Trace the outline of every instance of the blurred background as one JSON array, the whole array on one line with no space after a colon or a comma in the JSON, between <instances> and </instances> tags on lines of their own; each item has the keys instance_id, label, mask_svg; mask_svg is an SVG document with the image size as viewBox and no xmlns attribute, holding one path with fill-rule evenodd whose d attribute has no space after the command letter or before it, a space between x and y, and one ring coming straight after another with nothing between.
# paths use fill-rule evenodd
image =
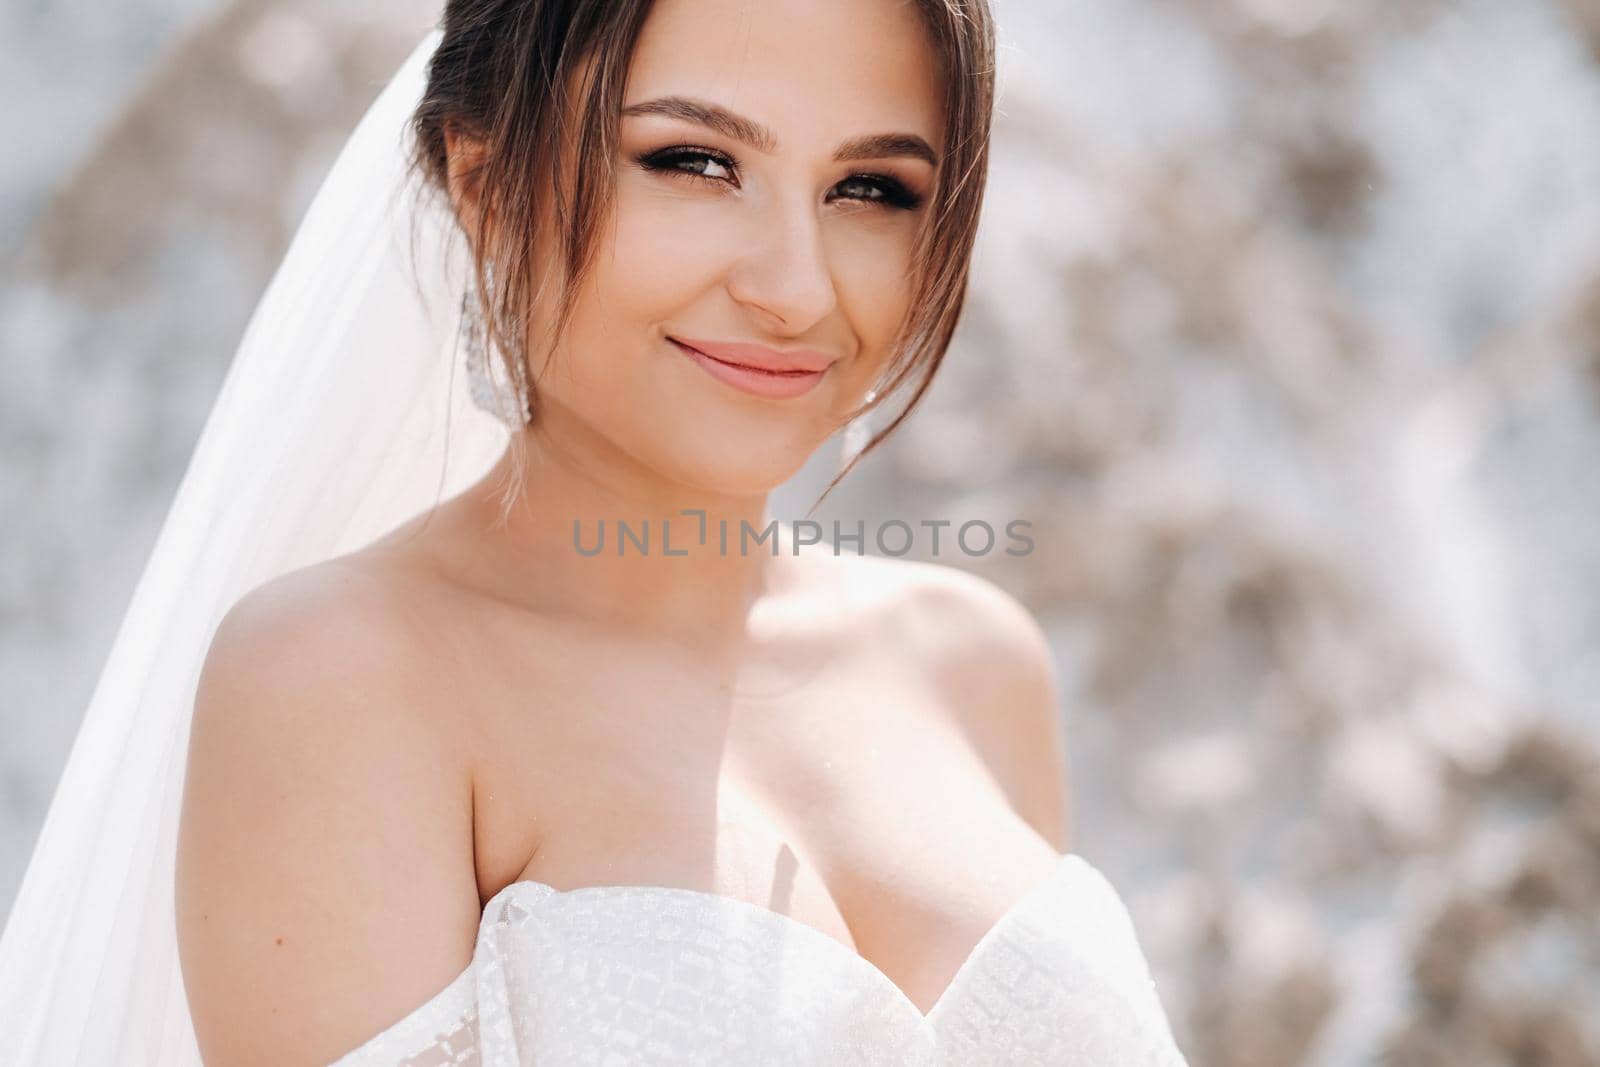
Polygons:
<instances>
[{"instance_id":1,"label":"blurred background","mask_svg":"<svg viewBox=\"0 0 1600 1067\"><path fill-rule=\"evenodd\" d=\"M923 409L829 498L818 518L1032 520L1033 555L939 558L981 572L1023 598L1048 629L1062 669L1073 793L1073 844L1124 892L1182 1045L1195 1066L1600 1064L1600 0L994 0L1002 26L1002 95L985 228L963 331ZM8 101L0 166L0 903L9 907L101 666L253 304L344 137L436 13L425 0L122 0L116 5L0 0L0 92ZM826 453L777 497L774 516L799 519L838 462Z\"/></svg>"}]
</instances>

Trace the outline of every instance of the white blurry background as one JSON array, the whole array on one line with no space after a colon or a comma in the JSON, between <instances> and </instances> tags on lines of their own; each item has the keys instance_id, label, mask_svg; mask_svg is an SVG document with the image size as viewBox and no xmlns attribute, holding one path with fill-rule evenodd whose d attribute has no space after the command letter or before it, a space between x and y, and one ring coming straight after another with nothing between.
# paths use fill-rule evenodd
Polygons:
<instances>
[{"instance_id":1,"label":"white blurry background","mask_svg":"<svg viewBox=\"0 0 1600 1067\"><path fill-rule=\"evenodd\" d=\"M1003 94L985 230L964 330L923 410L829 498L822 519L1032 519L1038 550L1024 560L944 554L1017 592L1048 627L1063 669L1074 800L1074 844L1125 892L1183 1046L1197 1067L1375 1064L1600 1065L1600 0L995 0L1003 30ZM339 143L435 13L429 0L0 0L0 742L0 902L11 901L96 677L249 312ZM831 450L781 494L773 514L798 519L830 473Z\"/></svg>"}]
</instances>

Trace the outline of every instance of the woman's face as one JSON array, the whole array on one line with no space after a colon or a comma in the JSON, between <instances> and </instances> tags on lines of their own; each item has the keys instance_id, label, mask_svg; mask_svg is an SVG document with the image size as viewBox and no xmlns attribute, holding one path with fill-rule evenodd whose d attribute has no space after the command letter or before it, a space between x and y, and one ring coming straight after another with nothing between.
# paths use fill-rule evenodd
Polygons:
<instances>
[{"instance_id":1,"label":"woman's face","mask_svg":"<svg viewBox=\"0 0 1600 1067\"><path fill-rule=\"evenodd\" d=\"M614 215L600 235L594 273L583 286L567 336L555 353L533 353L540 417L592 434L664 478L720 494L764 493L790 478L863 398L893 357L892 343L909 306L913 243L933 193L943 137L941 94L931 44L916 6L903 0L657 0L642 32L626 90ZM761 346L785 367L826 363L809 388L780 396L740 388L673 340ZM760 350L714 351L733 360L761 358Z\"/></svg>"}]
</instances>

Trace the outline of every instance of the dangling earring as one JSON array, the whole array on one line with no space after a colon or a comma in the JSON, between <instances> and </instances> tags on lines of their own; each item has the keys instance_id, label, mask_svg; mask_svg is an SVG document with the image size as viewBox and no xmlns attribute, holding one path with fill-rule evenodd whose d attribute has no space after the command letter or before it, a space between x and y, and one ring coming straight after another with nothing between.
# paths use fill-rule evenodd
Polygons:
<instances>
[{"instance_id":1,"label":"dangling earring","mask_svg":"<svg viewBox=\"0 0 1600 1067\"><path fill-rule=\"evenodd\" d=\"M497 383L497 379L505 376L495 370L497 362L492 356L492 346L484 318L475 276L469 275L462 302L458 342L463 351L471 396L476 407L493 415L513 431L521 429L530 420L527 411L519 411L518 391L514 385L507 386ZM492 268L485 266L486 282L493 287Z\"/></svg>"},{"instance_id":2,"label":"dangling earring","mask_svg":"<svg viewBox=\"0 0 1600 1067\"><path fill-rule=\"evenodd\" d=\"M840 458L840 471L844 470L859 454L871 439L871 429L867 413L863 413L850 421L847 425L843 434ZM870 404L876 397L876 391L869 391L864 399Z\"/></svg>"}]
</instances>

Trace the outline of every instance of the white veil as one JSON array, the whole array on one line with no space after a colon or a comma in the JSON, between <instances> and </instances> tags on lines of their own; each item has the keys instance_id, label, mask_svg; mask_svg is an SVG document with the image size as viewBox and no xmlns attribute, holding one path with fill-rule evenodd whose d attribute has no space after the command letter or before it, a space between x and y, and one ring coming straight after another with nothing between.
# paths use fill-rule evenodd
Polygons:
<instances>
[{"instance_id":1,"label":"white veil","mask_svg":"<svg viewBox=\"0 0 1600 1067\"><path fill-rule=\"evenodd\" d=\"M504 448L508 432L497 419L474 406L453 351L466 273L453 222L435 199L412 196L406 163L407 121L424 87L437 32L422 42L359 124L319 192L241 342L99 679L0 942L0 1061L29 1065L194 1065L200 1062L178 963L173 883L177 829L196 681L215 626L239 596L280 573L360 547L482 475Z\"/></svg>"}]
</instances>

